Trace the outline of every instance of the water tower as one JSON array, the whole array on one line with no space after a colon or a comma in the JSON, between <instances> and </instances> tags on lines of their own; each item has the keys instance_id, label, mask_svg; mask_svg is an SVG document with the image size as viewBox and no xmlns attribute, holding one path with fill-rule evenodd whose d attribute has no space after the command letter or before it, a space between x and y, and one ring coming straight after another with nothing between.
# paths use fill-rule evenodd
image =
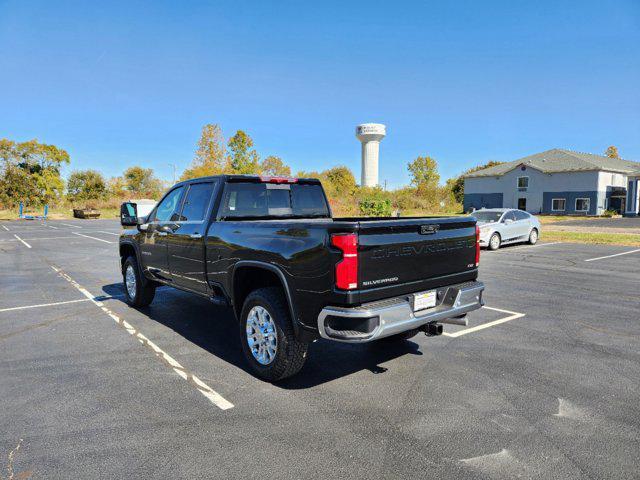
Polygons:
<instances>
[{"instance_id":1,"label":"water tower","mask_svg":"<svg viewBox=\"0 0 640 480\"><path fill-rule=\"evenodd\" d=\"M386 134L386 128L384 124L369 123L361 124L356 127L356 136L361 143L362 147L361 186L373 187L378 185L379 144Z\"/></svg>"}]
</instances>

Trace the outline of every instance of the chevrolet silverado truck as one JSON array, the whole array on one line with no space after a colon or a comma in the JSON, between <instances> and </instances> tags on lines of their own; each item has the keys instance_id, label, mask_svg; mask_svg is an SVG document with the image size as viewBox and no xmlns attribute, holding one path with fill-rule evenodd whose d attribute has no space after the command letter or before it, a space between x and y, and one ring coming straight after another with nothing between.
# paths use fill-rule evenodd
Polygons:
<instances>
[{"instance_id":1,"label":"chevrolet silverado truck","mask_svg":"<svg viewBox=\"0 0 640 480\"><path fill-rule=\"evenodd\" d=\"M479 233L474 217L430 218L332 218L330 206L318 179L224 175L184 181L173 186L146 217L138 217L135 203L128 202L121 205L121 224L125 227L119 241L120 262L127 304L138 309L150 305L158 286L168 286L206 297L218 305L231 306L237 319L242 351L253 372L264 380L275 381L294 375L304 366L308 344L320 338L340 342L403 341L421 332L430 335L442 334L442 323L466 324L466 313L482 307L483 284L478 281Z\"/></svg>"}]
</instances>

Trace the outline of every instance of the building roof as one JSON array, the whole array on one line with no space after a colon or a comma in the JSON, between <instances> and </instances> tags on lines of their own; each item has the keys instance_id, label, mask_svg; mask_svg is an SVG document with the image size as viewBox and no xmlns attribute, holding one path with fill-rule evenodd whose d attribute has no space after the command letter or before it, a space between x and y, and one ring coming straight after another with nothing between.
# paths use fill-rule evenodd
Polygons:
<instances>
[{"instance_id":1,"label":"building roof","mask_svg":"<svg viewBox=\"0 0 640 480\"><path fill-rule=\"evenodd\" d=\"M476 177L501 176L521 165L526 165L546 173L550 173L600 170L624 173L629 173L635 171L640 171L640 163L622 159L561 149L553 149L535 154L513 161L491 167L468 174L463 177Z\"/></svg>"}]
</instances>

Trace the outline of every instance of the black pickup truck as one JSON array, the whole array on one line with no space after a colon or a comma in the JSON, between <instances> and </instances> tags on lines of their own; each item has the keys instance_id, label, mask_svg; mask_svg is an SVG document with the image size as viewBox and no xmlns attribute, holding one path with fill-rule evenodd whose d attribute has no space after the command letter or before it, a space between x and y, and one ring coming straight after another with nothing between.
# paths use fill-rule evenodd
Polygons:
<instances>
[{"instance_id":1,"label":"black pickup truck","mask_svg":"<svg viewBox=\"0 0 640 480\"><path fill-rule=\"evenodd\" d=\"M146 218L138 218L135 203L124 203L121 208L121 223L125 227L118 243L127 302L134 307L146 307L153 301L156 287L166 285L207 297L217 304L232 306L238 320L242 349L254 372L261 378L274 381L296 374L304 364L309 343L321 337L333 341L360 343L381 339L401 341L419 333L434 335L442 333L442 323L466 324L465 314L482 306L483 284L477 281L479 256L478 229L474 217L427 218L333 218L322 186L317 179L223 175L184 181L173 186Z\"/></svg>"}]
</instances>

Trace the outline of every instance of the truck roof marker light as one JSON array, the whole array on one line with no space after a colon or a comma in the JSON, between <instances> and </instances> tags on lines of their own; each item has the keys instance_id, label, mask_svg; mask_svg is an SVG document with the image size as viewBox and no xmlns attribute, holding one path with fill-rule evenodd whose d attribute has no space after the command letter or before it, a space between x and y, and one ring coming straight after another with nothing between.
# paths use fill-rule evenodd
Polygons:
<instances>
[{"instance_id":1,"label":"truck roof marker light","mask_svg":"<svg viewBox=\"0 0 640 480\"><path fill-rule=\"evenodd\" d=\"M335 284L338 289L345 290L353 290L358 288L358 234L348 233L350 234L335 234L331 235L331 245L342 251L342 260L335 265Z\"/></svg>"},{"instance_id":2,"label":"truck roof marker light","mask_svg":"<svg viewBox=\"0 0 640 480\"><path fill-rule=\"evenodd\" d=\"M287 177L277 176L260 176L259 178L261 182L267 183L284 184L292 184L298 182L298 178Z\"/></svg>"}]
</instances>

